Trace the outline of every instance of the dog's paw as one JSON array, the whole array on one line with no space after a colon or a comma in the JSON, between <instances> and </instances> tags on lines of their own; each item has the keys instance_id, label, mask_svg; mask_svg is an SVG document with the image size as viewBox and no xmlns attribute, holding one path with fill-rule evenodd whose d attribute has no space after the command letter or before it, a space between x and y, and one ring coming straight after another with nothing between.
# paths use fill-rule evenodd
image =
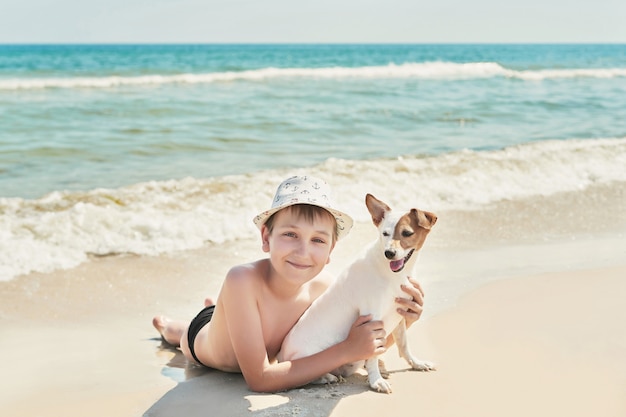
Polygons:
<instances>
[{"instance_id":1,"label":"dog's paw","mask_svg":"<svg viewBox=\"0 0 626 417\"><path fill-rule=\"evenodd\" d=\"M411 360L413 361L408 361L411 366L413 370L421 371L425 372L437 370L435 364L429 362L416 360Z\"/></svg>"},{"instance_id":2,"label":"dog's paw","mask_svg":"<svg viewBox=\"0 0 626 417\"><path fill-rule=\"evenodd\" d=\"M344 379L340 377L338 377L330 373L328 373L326 374L320 378L312 382L314 384L331 384L335 383L340 382Z\"/></svg>"},{"instance_id":3,"label":"dog's paw","mask_svg":"<svg viewBox=\"0 0 626 417\"><path fill-rule=\"evenodd\" d=\"M388 394L392 392L391 388L391 384L381 377L376 380L372 382L370 380L370 387L374 390L378 392L386 393Z\"/></svg>"}]
</instances>

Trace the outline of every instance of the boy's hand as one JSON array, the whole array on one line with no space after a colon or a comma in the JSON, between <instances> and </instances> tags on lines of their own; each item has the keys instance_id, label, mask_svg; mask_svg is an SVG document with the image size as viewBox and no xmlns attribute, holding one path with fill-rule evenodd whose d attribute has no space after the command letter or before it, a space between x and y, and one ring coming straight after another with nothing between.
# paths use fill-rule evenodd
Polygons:
<instances>
[{"instance_id":1,"label":"boy's hand","mask_svg":"<svg viewBox=\"0 0 626 417\"><path fill-rule=\"evenodd\" d=\"M412 299L396 298L396 303L400 305L400 306L397 310L399 314L405 318L407 328L411 326L416 321L419 319L423 311L424 298L424 294L423 290L418 282L410 278L409 279L410 285L401 285L402 290L412 297Z\"/></svg>"},{"instance_id":2,"label":"boy's hand","mask_svg":"<svg viewBox=\"0 0 626 417\"><path fill-rule=\"evenodd\" d=\"M385 352L386 338L386 333L383 324L381 320L372 321L372 314L358 317L352 326L349 334L345 342L348 347L350 357L354 358L350 362L367 359L375 355L381 354Z\"/></svg>"}]
</instances>

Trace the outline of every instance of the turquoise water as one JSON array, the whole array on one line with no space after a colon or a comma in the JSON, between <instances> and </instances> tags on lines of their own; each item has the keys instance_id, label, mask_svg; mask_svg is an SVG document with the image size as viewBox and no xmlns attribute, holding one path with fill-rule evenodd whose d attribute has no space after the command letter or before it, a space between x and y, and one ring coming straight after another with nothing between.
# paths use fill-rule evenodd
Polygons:
<instances>
[{"instance_id":1,"label":"turquoise water","mask_svg":"<svg viewBox=\"0 0 626 417\"><path fill-rule=\"evenodd\" d=\"M54 191L120 187L150 180L212 177L318 164L332 157L353 160L393 158L403 155L433 155L462 149L489 150L522 143L556 139L620 138L626 136L626 45L142 45L8 46L0 46L0 197L37 198Z\"/></svg>"},{"instance_id":2,"label":"turquoise water","mask_svg":"<svg viewBox=\"0 0 626 417\"><path fill-rule=\"evenodd\" d=\"M337 204L360 221L368 221L362 198L369 191L395 207L411 195L415 205L432 211L476 209L502 200L513 201L626 181L626 45L59 45L0 45L0 281L30 272L72 267L95 255L124 254L157 255L257 235L251 217L268 207L277 184L290 174L308 173L322 177L332 184Z\"/></svg>"}]
</instances>

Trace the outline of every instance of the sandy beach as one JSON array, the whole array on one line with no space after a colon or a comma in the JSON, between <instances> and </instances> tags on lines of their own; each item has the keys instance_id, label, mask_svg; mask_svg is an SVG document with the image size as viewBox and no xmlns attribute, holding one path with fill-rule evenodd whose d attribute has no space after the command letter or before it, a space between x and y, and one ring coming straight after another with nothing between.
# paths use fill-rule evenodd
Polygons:
<instances>
[{"instance_id":1,"label":"sandy beach","mask_svg":"<svg viewBox=\"0 0 626 417\"><path fill-rule=\"evenodd\" d=\"M485 416L626 416L626 313L622 303L626 293L625 196L623 184L606 189L594 187L581 193L499 204L485 211L443 213L421 256L418 271L427 294L425 316L408 331L415 355L438 363L438 371L429 373L410 372L393 349L384 356L394 392L388 396L370 391L361 373L338 385L305 387L273 394L257 394L248 390L241 376L202 369L187 364L179 351L163 345L151 325L152 315L162 312L174 317L190 318L197 312L205 296L218 294L222 277L231 265L262 256L258 243L251 239L160 257L114 256L94 259L73 269L46 274L30 274L0 284L0 353L4 361L0 395L0 415L7 416L283 416L381 416L400 410L411 415L440 416L476 415ZM333 255L332 268L340 269L361 244L374 236L370 224L360 224ZM580 221L581 216L595 221Z\"/></svg>"},{"instance_id":2,"label":"sandy beach","mask_svg":"<svg viewBox=\"0 0 626 417\"><path fill-rule=\"evenodd\" d=\"M1 25L0 52L0 358L0 417L157 417L352 416L626 417L626 132L626 45L604 30L590 38L588 13L608 31L622 14L593 5L584 15L572 7L540 8L544 18L575 10L585 24L567 18L546 19L543 36L537 12L513 18L532 18L532 23L494 18L472 2L469 15L434 6L412 14L404 7L336 7L330 15L316 4L309 12L282 7L278 14L264 3L213 5L144 2L101 13L72 4L23 7L23 19L11 12L11 25ZM151 322L156 314L189 321L202 307L206 297L217 297L228 269L264 257L252 218L270 206L277 184L294 175L316 176L331 184L333 206L355 217L355 229L335 247L328 269L337 275L377 234L363 200L369 192L395 209L420 208L439 217L421 252L415 276L426 292L424 315L408 332L414 356L437 363L437 372L411 372L393 348L384 355L393 394L372 393L362 372L334 385L301 387L271 394L252 393L240 374L228 374L188 364L179 350L164 344ZM504 27L483 26L487 42L474 39L478 14ZM460 17L465 25L440 25L439 20ZM329 29L334 25L349 35L345 43ZM433 29L441 29L452 42L434 38ZM374 13L377 25L370 25L360 12ZM554 22L566 22L573 34L557 27ZM171 30L175 23L185 22L185 31ZM207 16L227 26L206 25ZM460 28L464 34L455 41L451 30ZM422 15L432 28L414 23ZM313 31L305 40L307 18ZM88 18L67 19L78 11ZM108 38L98 27L114 30ZM604 9L613 20L595 14ZM232 29L238 38L223 38ZM360 23L346 24L348 15Z\"/></svg>"}]
</instances>

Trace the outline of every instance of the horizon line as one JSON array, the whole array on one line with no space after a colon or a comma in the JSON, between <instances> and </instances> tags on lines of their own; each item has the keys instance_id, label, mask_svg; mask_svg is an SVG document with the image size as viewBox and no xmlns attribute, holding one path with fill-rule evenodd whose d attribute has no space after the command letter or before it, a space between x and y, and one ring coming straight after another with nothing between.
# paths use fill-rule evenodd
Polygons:
<instances>
[{"instance_id":1,"label":"horizon line","mask_svg":"<svg viewBox=\"0 0 626 417\"><path fill-rule=\"evenodd\" d=\"M262 42L212 42L190 41L180 42L158 41L124 41L108 42L104 41L82 42L6 42L0 41L0 46L9 46L14 45L25 46L82 45L177 45L239 45L244 46L248 45L253 46L261 45L274 46L304 46L325 45L329 46L338 45L353 46L366 45L380 46L389 45L405 45L409 46L414 45L626 45L626 41L535 41L531 42L527 41L493 42L479 41L443 41L421 42L343 42L339 41L335 42L274 42L270 41Z\"/></svg>"}]
</instances>

